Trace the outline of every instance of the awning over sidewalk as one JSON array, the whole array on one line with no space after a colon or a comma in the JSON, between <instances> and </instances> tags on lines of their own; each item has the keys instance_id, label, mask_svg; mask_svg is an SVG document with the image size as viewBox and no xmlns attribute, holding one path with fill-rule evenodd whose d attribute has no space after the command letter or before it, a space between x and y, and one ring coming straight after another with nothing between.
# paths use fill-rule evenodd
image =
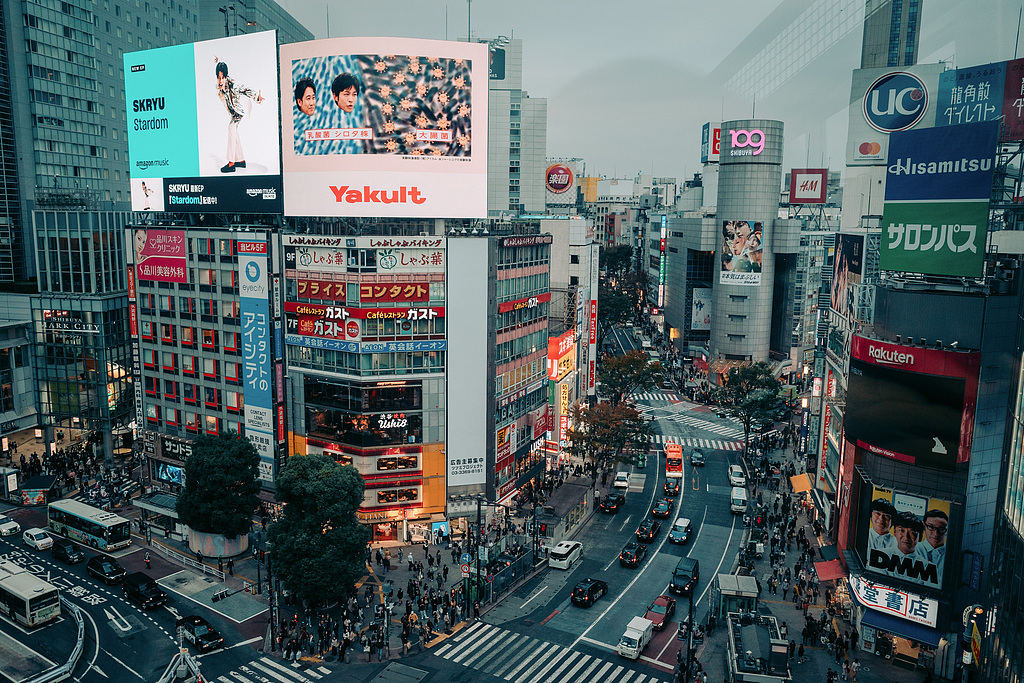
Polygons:
<instances>
[{"instance_id":1,"label":"awning over sidewalk","mask_svg":"<svg viewBox=\"0 0 1024 683\"><path fill-rule=\"evenodd\" d=\"M815 570L820 580L825 581L847 577L847 573L837 558L832 560L814 562Z\"/></svg>"},{"instance_id":2,"label":"awning over sidewalk","mask_svg":"<svg viewBox=\"0 0 1024 683\"><path fill-rule=\"evenodd\" d=\"M886 632L924 643L933 648L937 647L944 636L941 631L869 608L865 608L861 623Z\"/></svg>"},{"instance_id":3,"label":"awning over sidewalk","mask_svg":"<svg viewBox=\"0 0 1024 683\"><path fill-rule=\"evenodd\" d=\"M810 491L813 487L809 475L805 473L792 476L790 479L793 491L798 493Z\"/></svg>"}]
</instances>

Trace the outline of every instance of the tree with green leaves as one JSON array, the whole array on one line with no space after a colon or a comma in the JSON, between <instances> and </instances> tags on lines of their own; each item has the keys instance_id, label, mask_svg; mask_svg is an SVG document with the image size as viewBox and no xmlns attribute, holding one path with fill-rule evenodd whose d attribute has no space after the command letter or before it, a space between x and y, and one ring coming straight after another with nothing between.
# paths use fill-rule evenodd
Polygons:
<instances>
[{"instance_id":1,"label":"tree with green leaves","mask_svg":"<svg viewBox=\"0 0 1024 683\"><path fill-rule=\"evenodd\" d=\"M176 508L180 521L196 531L233 537L249 532L258 501L257 497L260 487L257 477L260 459L257 451L248 438L225 434L215 436L203 434L194 439L191 444L191 452L184 464L185 482L176 502Z\"/></svg>"},{"instance_id":2,"label":"tree with green leaves","mask_svg":"<svg viewBox=\"0 0 1024 683\"><path fill-rule=\"evenodd\" d=\"M607 273L607 277L611 279L617 279L630 270L632 264L633 254L633 249L628 245L621 245L610 247L602 247L600 251L599 262L601 268Z\"/></svg>"},{"instance_id":3,"label":"tree with green leaves","mask_svg":"<svg viewBox=\"0 0 1024 683\"><path fill-rule=\"evenodd\" d=\"M283 515L268 528L268 540L271 546L271 569L287 587L314 601L330 603L348 597L355 589L356 582L365 572L366 549L370 538L369 530L357 520L356 512L363 500L364 481L354 466L337 464L329 455L292 456L281 470L277 479L276 501L283 504Z\"/></svg>"},{"instance_id":4,"label":"tree with green leaves","mask_svg":"<svg viewBox=\"0 0 1024 683\"><path fill-rule=\"evenodd\" d=\"M646 452L653 437L653 428L650 421L632 406L625 404L600 403L593 406L575 406L570 414L573 425L568 434L569 446L565 449L571 455L592 459L600 468L622 459L627 450Z\"/></svg>"},{"instance_id":5,"label":"tree with green leaves","mask_svg":"<svg viewBox=\"0 0 1024 683\"><path fill-rule=\"evenodd\" d=\"M598 319L596 345L601 348L607 335L614 326L624 324L632 318L633 305L630 299L621 292L606 285L602 282L599 286L598 303Z\"/></svg>"},{"instance_id":6,"label":"tree with green leaves","mask_svg":"<svg viewBox=\"0 0 1024 683\"><path fill-rule=\"evenodd\" d=\"M773 424L773 410L777 402L781 383L773 374L768 363L762 361L749 365L731 368L726 375L723 385L716 387L712 390L712 400L716 403L729 415L740 420L744 430L744 452L745 454L751 431Z\"/></svg>"},{"instance_id":7,"label":"tree with green leaves","mask_svg":"<svg viewBox=\"0 0 1024 683\"><path fill-rule=\"evenodd\" d=\"M599 395L606 397L615 405L621 403L630 393L648 391L656 387L663 379L663 368L659 362L651 362L646 353L641 350L634 349L624 354L605 359L602 363L598 378L600 382Z\"/></svg>"}]
</instances>

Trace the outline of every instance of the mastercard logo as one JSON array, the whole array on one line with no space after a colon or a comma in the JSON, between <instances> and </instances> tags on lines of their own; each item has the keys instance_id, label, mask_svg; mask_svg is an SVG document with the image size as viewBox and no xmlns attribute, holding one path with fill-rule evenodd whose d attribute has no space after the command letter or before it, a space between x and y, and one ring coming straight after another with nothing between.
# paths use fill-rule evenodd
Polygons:
<instances>
[{"instance_id":1,"label":"mastercard logo","mask_svg":"<svg viewBox=\"0 0 1024 683\"><path fill-rule=\"evenodd\" d=\"M868 156L878 155L881 151L881 145L877 142L865 142L860 144L858 150L861 155Z\"/></svg>"}]
</instances>

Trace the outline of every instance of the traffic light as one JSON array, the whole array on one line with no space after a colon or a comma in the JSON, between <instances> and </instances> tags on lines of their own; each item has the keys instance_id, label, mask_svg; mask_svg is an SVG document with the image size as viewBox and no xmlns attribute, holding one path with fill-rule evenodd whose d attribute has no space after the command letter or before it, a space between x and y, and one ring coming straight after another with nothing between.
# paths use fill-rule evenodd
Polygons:
<instances>
[{"instance_id":1,"label":"traffic light","mask_svg":"<svg viewBox=\"0 0 1024 683\"><path fill-rule=\"evenodd\" d=\"M539 535L542 536L546 537L547 535L547 527L548 527L547 523L540 523L539 528Z\"/></svg>"}]
</instances>

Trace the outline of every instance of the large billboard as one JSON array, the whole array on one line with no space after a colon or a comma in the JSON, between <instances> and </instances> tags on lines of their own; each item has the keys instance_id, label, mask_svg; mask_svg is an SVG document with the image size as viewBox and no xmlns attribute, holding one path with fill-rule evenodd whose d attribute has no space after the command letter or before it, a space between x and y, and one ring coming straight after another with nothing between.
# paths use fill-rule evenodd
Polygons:
<instances>
[{"instance_id":1,"label":"large billboard","mask_svg":"<svg viewBox=\"0 0 1024 683\"><path fill-rule=\"evenodd\" d=\"M935 127L981 122L1000 119L1004 116L1003 102L1007 62L998 62L990 64L965 68L947 70L940 75L935 121ZM1014 96L1020 97L1019 86Z\"/></svg>"},{"instance_id":2,"label":"large billboard","mask_svg":"<svg viewBox=\"0 0 1024 683\"><path fill-rule=\"evenodd\" d=\"M816 169L792 169L790 176L789 204L824 204L827 198L828 168L818 168Z\"/></svg>"},{"instance_id":3,"label":"large billboard","mask_svg":"<svg viewBox=\"0 0 1024 683\"><path fill-rule=\"evenodd\" d=\"M995 120L990 122L933 128L895 133L890 136L879 265L881 269L927 274L979 278L983 273L994 162L999 124Z\"/></svg>"},{"instance_id":4,"label":"large billboard","mask_svg":"<svg viewBox=\"0 0 1024 683\"><path fill-rule=\"evenodd\" d=\"M577 350L575 329L571 329L560 336L549 338L547 356L547 375L550 380L559 381L576 367L576 358Z\"/></svg>"},{"instance_id":5,"label":"large billboard","mask_svg":"<svg viewBox=\"0 0 1024 683\"><path fill-rule=\"evenodd\" d=\"M376 237L355 237L325 238L301 236L283 236L285 266L286 270L302 271L327 274L410 274L443 273L445 268L445 250L447 242L445 237L416 237L398 238Z\"/></svg>"},{"instance_id":6,"label":"large billboard","mask_svg":"<svg viewBox=\"0 0 1024 683\"><path fill-rule=\"evenodd\" d=\"M711 328L711 316L712 296L713 290L710 288L695 288L691 291L693 292L690 329L696 331L709 331Z\"/></svg>"},{"instance_id":7,"label":"large billboard","mask_svg":"<svg viewBox=\"0 0 1024 683\"><path fill-rule=\"evenodd\" d=\"M721 129L721 124L717 122L709 122L702 125L701 144L701 164L716 163L720 160Z\"/></svg>"},{"instance_id":8,"label":"large billboard","mask_svg":"<svg viewBox=\"0 0 1024 683\"><path fill-rule=\"evenodd\" d=\"M579 169L582 164L577 158L551 161L545 171L545 202L547 206L569 207L576 205L577 195L577 186L576 179L579 173Z\"/></svg>"},{"instance_id":9,"label":"large billboard","mask_svg":"<svg viewBox=\"0 0 1024 683\"><path fill-rule=\"evenodd\" d=\"M849 113L849 126L847 140L847 165L884 165L887 159L889 136L892 132L932 126L935 118L935 103L939 75L943 69L943 64L928 64L894 68L857 69L853 72Z\"/></svg>"},{"instance_id":10,"label":"large billboard","mask_svg":"<svg viewBox=\"0 0 1024 683\"><path fill-rule=\"evenodd\" d=\"M283 169L286 192L285 214L304 216L419 217L485 218L486 212L488 53L487 44L398 38L338 38L281 45L281 93L290 93L282 104Z\"/></svg>"},{"instance_id":11,"label":"large billboard","mask_svg":"<svg viewBox=\"0 0 1024 683\"><path fill-rule=\"evenodd\" d=\"M839 316L847 320L852 319L855 303L855 286L861 282L863 274L864 235L837 234L834 255L833 273L831 287L831 309Z\"/></svg>"},{"instance_id":12,"label":"large billboard","mask_svg":"<svg viewBox=\"0 0 1024 683\"><path fill-rule=\"evenodd\" d=\"M759 286L761 283L761 278L764 234L762 221L723 221L723 237L719 284Z\"/></svg>"},{"instance_id":13,"label":"large billboard","mask_svg":"<svg viewBox=\"0 0 1024 683\"><path fill-rule=\"evenodd\" d=\"M272 360L274 356L271 346L272 324L269 311L268 256L268 243L264 240L238 240L240 287L240 304L242 323L242 343L245 420L245 433L260 454L259 479L273 481L274 441L272 376Z\"/></svg>"},{"instance_id":14,"label":"large billboard","mask_svg":"<svg viewBox=\"0 0 1024 683\"><path fill-rule=\"evenodd\" d=\"M860 478L859 483L861 494L857 524L856 546L867 571L938 590L943 586L947 544L950 529L951 505L947 500L897 491L880 487Z\"/></svg>"},{"instance_id":15,"label":"large billboard","mask_svg":"<svg viewBox=\"0 0 1024 683\"><path fill-rule=\"evenodd\" d=\"M280 139L275 31L268 31L128 53L123 56L129 146L131 202L134 211L217 212L281 212Z\"/></svg>"},{"instance_id":16,"label":"large billboard","mask_svg":"<svg viewBox=\"0 0 1024 683\"><path fill-rule=\"evenodd\" d=\"M188 279L187 248L185 232L181 230L167 230L151 228L134 228L133 233L133 245L138 280L187 283Z\"/></svg>"},{"instance_id":17,"label":"large billboard","mask_svg":"<svg viewBox=\"0 0 1024 683\"><path fill-rule=\"evenodd\" d=\"M844 425L846 440L873 453L909 464L949 470L969 460L972 440L980 361L980 354L898 345L853 335Z\"/></svg>"}]
</instances>

